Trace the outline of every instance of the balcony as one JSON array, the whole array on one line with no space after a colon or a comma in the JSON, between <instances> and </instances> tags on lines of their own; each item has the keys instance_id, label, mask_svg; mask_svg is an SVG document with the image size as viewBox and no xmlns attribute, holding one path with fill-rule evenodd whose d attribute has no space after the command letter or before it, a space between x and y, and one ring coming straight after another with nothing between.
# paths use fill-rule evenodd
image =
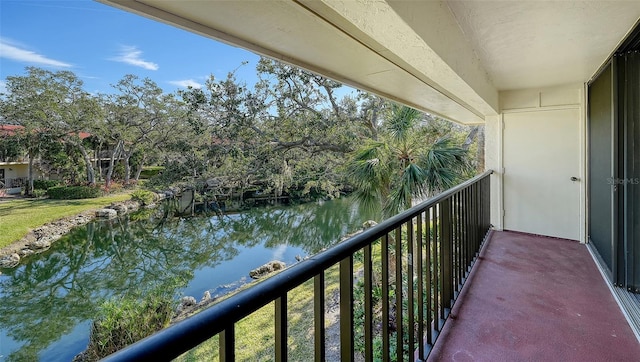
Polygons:
<instances>
[{"instance_id":1,"label":"balcony","mask_svg":"<svg viewBox=\"0 0 640 362\"><path fill-rule=\"evenodd\" d=\"M541 7L533 2L431 1L389 1L197 2L99 0L113 6L289 62L354 86L461 123L486 124L485 167L497 170L491 178L491 197L487 185L456 188L272 278L247 292L238 295L115 356L113 360L154 355L166 360L219 333L222 358L233 361L235 322L274 300L276 317L274 335L276 360L287 359L286 293L311 278L316 282L315 348L317 361L325 358L322 292L326 269L335 264L341 265L340 359L354 359L354 329L364 329L365 360L372 359L371 335L381 332L373 327L381 317L383 361L390 346L406 344L415 355L398 347L390 355L422 360L431 349L430 359L564 360L638 359L638 343L616 304L639 305L637 294L621 300L618 287L607 290L609 282L640 292L638 207L636 148L623 150L618 144L637 145L639 120L636 81L624 80L637 73L640 32L640 2L553 2ZM353 272L362 270L365 286L383 279L382 316L372 312L373 296L364 294L365 316L363 324L353 318ZM477 254L491 224L497 229L510 229L577 240L583 243L493 231L478 259ZM588 251L597 247L606 265L607 278L601 277ZM640 311L626 314L635 326L640 325ZM409 322L389 327L388 317ZM408 330L407 340L390 338Z\"/></svg>"},{"instance_id":2,"label":"balcony","mask_svg":"<svg viewBox=\"0 0 640 362\"><path fill-rule=\"evenodd\" d=\"M28 177L15 177L13 178L8 178L0 179L0 189L3 188L20 188L25 186L28 182Z\"/></svg>"},{"instance_id":3,"label":"balcony","mask_svg":"<svg viewBox=\"0 0 640 362\"><path fill-rule=\"evenodd\" d=\"M271 302L274 308L272 358L278 361L288 360L288 292L312 281L314 305L309 328L315 355L308 358L318 361L335 359L432 361L467 360L631 360L640 355L640 344L608 288L587 247L575 241L507 231L493 231L488 223L490 171L388 220L219 303L192 317L135 344L107 358L111 361L140 360L165 360L176 357L214 336L218 341L220 360L235 361L237 322ZM327 306L325 288L329 268L339 265L339 338L328 338L325 316ZM357 283L364 288L364 294L359 301L354 296ZM364 318L355 318L355 304L363 306ZM375 297L376 282L382 289L381 297ZM360 338L361 349L356 351L356 338ZM382 340L375 348L374 338ZM334 356L328 350L338 350Z\"/></svg>"},{"instance_id":4,"label":"balcony","mask_svg":"<svg viewBox=\"0 0 640 362\"><path fill-rule=\"evenodd\" d=\"M493 232L476 265L429 357L429 361L477 360L490 361L636 361L640 353L640 345L602 277L586 246L573 241L512 232Z\"/></svg>"}]
</instances>

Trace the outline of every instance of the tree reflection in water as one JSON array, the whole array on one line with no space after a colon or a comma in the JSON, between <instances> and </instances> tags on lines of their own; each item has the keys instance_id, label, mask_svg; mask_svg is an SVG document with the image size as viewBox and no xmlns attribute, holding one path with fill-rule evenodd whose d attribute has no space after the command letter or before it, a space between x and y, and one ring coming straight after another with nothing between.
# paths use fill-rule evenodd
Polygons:
<instances>
[{"instance_id":1,"label":"tree reflection in water","mask_svg":"<svg viewBox=\"0 0 640 362\"><path fill-rule=\"evenodd\" d=\"M311 255L333 244L343 235L359 228L363 221L374 217L362 213L347 199L319 203L259 209L222 217L202 217L182 218L166 217L169 213L166 209L160 208L151 213L150 217L135 222L136 215L107 221L94 222L78 228L54 244L47 252L27 258L27 263L13 269L4 269L0 279L0 355L13 361L56 360L69 360L84 349L88 340L90 320L94 317L102 300L131 293L143 293L159 286L166 287L174 285L176 297L198 279L198 285L205 283L208 287L198 292L218 288L216 271L229 263L241 263L233 268L239 275L226 277L238 279L270 258L274 250L283 247L291 250L290 254ZM261 248L265 250L260 257L242 255ZM296 260L284 260L288 265Z\"/></svg>"}]
</instances>

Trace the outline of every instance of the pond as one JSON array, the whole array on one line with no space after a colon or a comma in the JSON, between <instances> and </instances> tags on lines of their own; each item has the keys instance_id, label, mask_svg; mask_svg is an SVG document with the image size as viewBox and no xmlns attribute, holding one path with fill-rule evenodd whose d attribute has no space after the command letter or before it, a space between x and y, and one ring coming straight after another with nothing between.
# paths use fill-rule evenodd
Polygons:
<instances>
[{"instance_id":1,"label":"pond","mask_svg":"<svg viewBox=\"0 0 640 362\"><path fill-rule=\"evenodd\" d=\"M215 297L250 281L249 271L272 260L280 260L289 265L296 263L296 258L313 254L335 243L341 236L359 229L363 222L374 217L361 212L348 198L330 201L285 207L261 208L222 217L165 218L163 209L159 208L143 216L135 214L110 221L96 221L75 229L44 253L33 256L24 264L14 269L3 269L0 278L0 361L70 361L87 346L92 318L96 316L100 303L105 299L124 295L133 291L143 291L180 282L176 295L194 296L198 301L207 290Z\"/></svg>"}]
</instances>

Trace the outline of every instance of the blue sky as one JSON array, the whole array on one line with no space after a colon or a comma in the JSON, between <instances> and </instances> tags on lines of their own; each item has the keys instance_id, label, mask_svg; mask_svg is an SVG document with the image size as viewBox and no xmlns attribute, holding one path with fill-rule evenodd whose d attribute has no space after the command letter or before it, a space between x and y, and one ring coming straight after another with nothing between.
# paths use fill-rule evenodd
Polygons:
<instances>
[{"instance_id":1,"label":"blue sky","mask_svg":"<svg viewBox=\"0 0 640 362\"><path fill-rule=\"evenodd\" d=\"M188 85L199 86L212 74L217 78L226 77L227 73L240 67L236 73L238 78L252 84L256 81L255 66L260 57L253 53L90 0L59 1L55 0L0 0L0 92L5 91L6 76L25 74L25 66L36 66L53 71L69 70L75 73L84 83L86 91L93 93L112 93L111 86L128 73L152 79L167 93ZM241 66L243 61L248 61L247 65Z\"/></svg>"}]
</instances>

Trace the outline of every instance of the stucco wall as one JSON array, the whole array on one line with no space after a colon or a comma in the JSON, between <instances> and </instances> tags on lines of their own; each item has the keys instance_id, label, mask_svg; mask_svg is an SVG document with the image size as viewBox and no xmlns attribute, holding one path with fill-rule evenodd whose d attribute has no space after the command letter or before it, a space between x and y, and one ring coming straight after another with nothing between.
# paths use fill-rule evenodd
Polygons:
<instances>
[{"instance_id":1,"label":"stucco wall","mask_svg":"<svg viewBox=\"0 0 640 362\"><path fill-rule=\"evenodd\" d=\"M0 165L0 169L4 169L5 177L6 178L11 178L28 177L28 165L24 164L16 164L12 165Z\"/></svg>"},{"instance_id":2,"label":"stucco wall","mask_svg":"<svg viewBox=\"0 0 640 362\"><path fill-rule=\"evenodd\" d=\"M20 163L20 164L14 163L16 164L0 164L0 169L4 169L4 174L5 180L13 179L18 178L26 178L29 176L28 171L28 164L24 164ZM34 166L34 179L42 178L41 172Z\"/></svg>"}]
</instances>

